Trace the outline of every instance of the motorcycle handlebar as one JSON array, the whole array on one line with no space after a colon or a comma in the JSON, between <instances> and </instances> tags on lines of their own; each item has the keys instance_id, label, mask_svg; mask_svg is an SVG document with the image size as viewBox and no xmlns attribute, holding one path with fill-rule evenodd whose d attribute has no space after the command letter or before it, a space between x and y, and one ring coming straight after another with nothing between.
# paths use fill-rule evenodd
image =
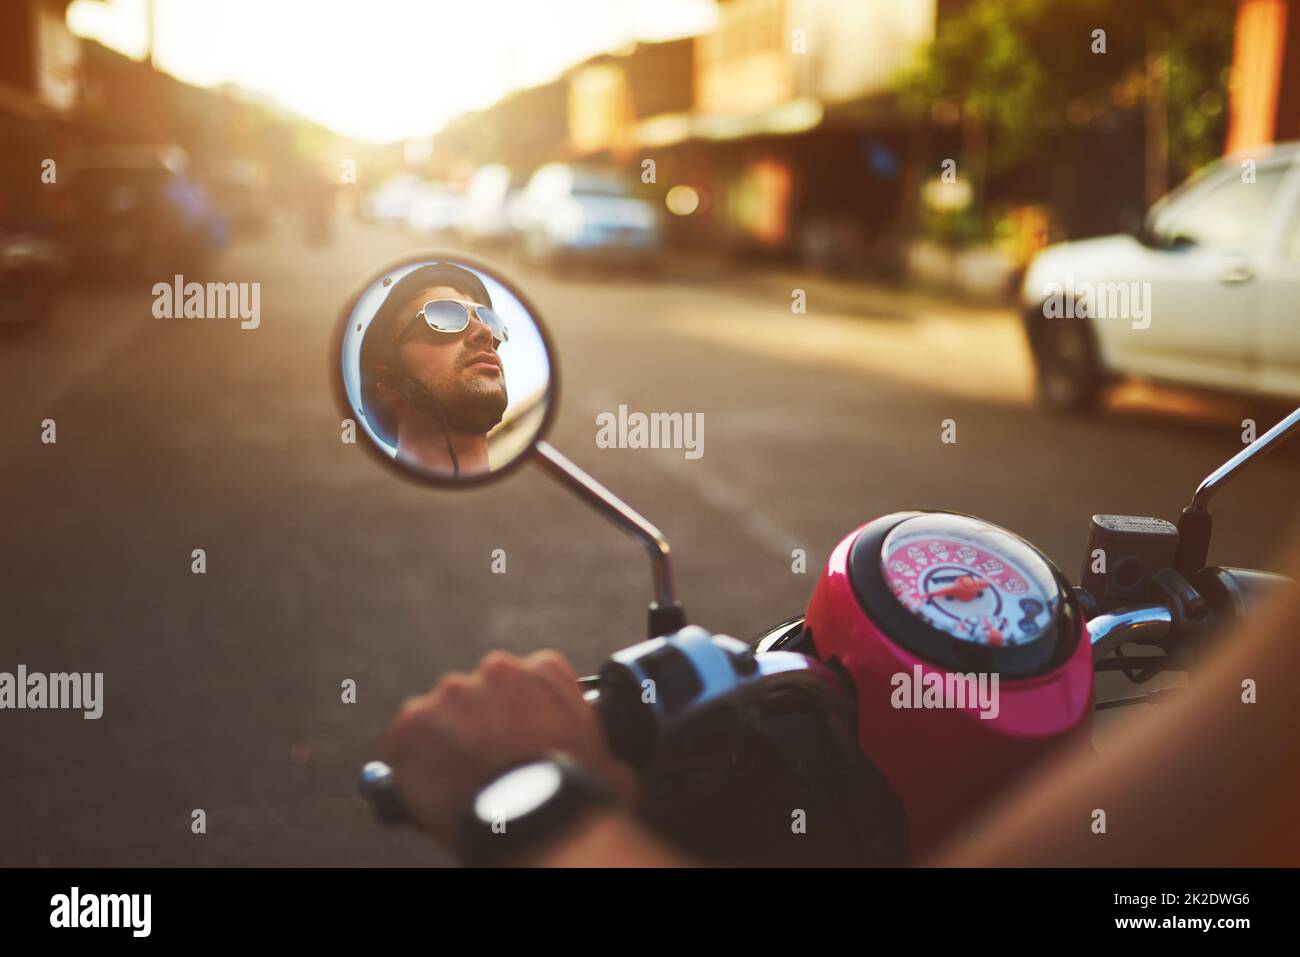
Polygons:
<instances>
[{"instance_id":1,"label":"motorcycle handlebar","mask_svg":"<svg viewBox=\"0 0 1300 957\"><path fill-rule=\"evenodd\" d=\"M1259 616L1276 595L1295 583L1285 576L1249 569L1211 566L1194 575L1187 593L1205 609L1199 614L1183 616L1173 606L1177 601L1147 603L1116 609L1096 615L1087 622L1094 662L1098 662L1119 647L1127 643L1158 644L1171 637L1176 642L1189 631L1211 626L1219 628Z\"/></svg>"},{"instance_id":2,"label":"motorcycle handlebar","mask_svg":"<svg viewBox=\"0 0 1300 957\"><path fill-rule=\"evenodd\" d=\"M378 819L387 826L394 826L412 823L409 815L397 796L392 769L384 762L376 760L369 762L363 767L358 784L360 793L370 806Z\"/></svg>"},{"instance_id":3,"label":"motorcycle handlebar","mask_svg":"<svg viewBox=\"0 0 1300 957\"><path fill-rule=\"evenodd\" d=\"M655 742L679 716L642 707L640 678L644 669L636 666L661 652L666 639L655 639L617 654L610 660L622 666L604 668L601 675L578 679L585 700L594 710L615 755L636 767L655 748ZM791 652L766 652L755 657L745 645L733 639L709 636L700 629L686 629L674 636L673 647L692 655L701 674L722 661L726 665L712 674L725 676L724 684L715 687L713 694L750 691L788 686L839 701L845 690L822 663ZM1159 644L1179 630L1179 619L1170 606L1159 601L1100 613L1087 621L1094 664L1127 643ZM1216 625L1255 615L1264 600L1292 581L1284 577L1250 570L1214 567L1203 570L1194 580L1209 602ZM393 770L382 761L370 761L362 770L358 788L380 821L387 825L409 824L412 820L397 797Z\"/></svg>"},{"instance_id":4,"label":"motorcycle handlebar","mask_svg":"<svg viewBox=\"0 0 1300 957\"><path fill-rule=\"evenodd\" d=\"M1166 636L1174 622L1171 610L1162 603L1151 603L1116 610L1101 614L1089 620L1087 625L1090 637L1094 663L1105 657L1120 646L1132 641L1154 642Z\"/></svg>"},{"instance_id":5,"label":"motorcycle handlebar","mask_svg":"<svg viewBox=\"0 0 1300 957\"><path fill-rule=\"evenodd\" d=\"M578 679L584 699L594 710L614 753L625 762L636 765L651 747L654 731L647 709L636 706L640 699L635 682L627 688L618 687L619 669L609 669L604 676L589 676ZM1101 614L1088 621L1094 661L1100 660L1120 645L1133 641L1155 641L1165 636L1171 627L1172 614L1164 604L1152 603ZM380 822L388 826L412 824L412 820L397 795L394 773L385 762L369 761L363 768L359 780L359 790ZM758 675L766 684L800 682L813 685L824 693L828 690L826 677L808 672L812 662L802 656L770 652L758 657Z\"/></svg>"}]
</instances>

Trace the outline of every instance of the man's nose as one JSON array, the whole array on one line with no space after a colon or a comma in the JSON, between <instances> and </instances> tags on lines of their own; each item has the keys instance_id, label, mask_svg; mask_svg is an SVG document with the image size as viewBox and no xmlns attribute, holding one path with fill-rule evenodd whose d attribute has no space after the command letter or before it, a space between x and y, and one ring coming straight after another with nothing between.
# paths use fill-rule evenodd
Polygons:
<instances>
[{"instance_id":1,"label":"man's nose","mask_svg":"<svg viewBox=\"0 0 1300 957\"><path fill-rule=\"evenodd\" d=\"M495 339L489 327L478 317L476 313L471 313L471 317L467 335L467 339L472 342L478 343L486 339L494 348L495 344Z\"/></svg>"}]
</instances>

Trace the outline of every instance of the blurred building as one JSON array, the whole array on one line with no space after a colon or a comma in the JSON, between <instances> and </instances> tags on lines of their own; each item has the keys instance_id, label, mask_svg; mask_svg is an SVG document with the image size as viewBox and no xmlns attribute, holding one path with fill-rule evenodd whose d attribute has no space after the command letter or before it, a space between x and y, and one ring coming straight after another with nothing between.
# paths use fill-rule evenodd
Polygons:
<instances>
[{"instance_id":1,"label":"blurred building","mask_svg":"<svg viewBox=\"0 0 1300 957\"><path fill-rule=\"evenodd\" d=\"M562 77L551 82L513 92L484 110L464 114L447 125L434 140L430 172L438 176L446 176L465 160L478 164L500 162L522 170L529 170L566 153L568 136L568 80Z\"/></svg>"},{"instance_id":2,"label":"blurred building","mask_svg":"<svg viewBox=\"0 0 1300 957\"><path fill-rule=\"evenodd\" d=\"M7 0L0 7L0 93L2 108L11 111L29 112L36 110L66 114L78 105L80 85L80 45L65 25L65 12L71 0Z\"/></svg>"},{"instance_id":3,"label":"blurred building","mask_svg":"<svg viewBox=\"0 0 1300 957\"><path fill-rule=\"evenodd\" d=\"M95 236L109 233L102 220L110 208L121 212L112 227L124 236L151 237L164 231L155 222L202 215L212 237L225 236L229 225L249 234L266 228L273 208L316 216L335 205L335 188L343 176L342 159L366 159L364 150L262 98L230 87L204 88L185 83L155 68L150 60L136 60L91 40L75 36L65 24L70 0L5 0L0 5L0 239L35 235L58 243L71 261L89 262Z\"/></svg>"},{"instance_id":4,"label":"blurred building","mask_svg":"<svg viewBox=\"0 0 1300 957\"><path fill-rule=\"evenodd\" d=\"M73 117L81 99L80 43L67 29L63 21L69 0L8 0L0 6L0 230L46 230L66 212L60 208L65 197L58 188L59 165L76 139Z\"/></svg>"},{"instance_id":5,"label":"blurred building","mask_svg":"<svg viewBox=\"0 0 1300 957\"><path fill-rule=\"evenodd\" d=\"M694 104L694 38L664 42L634 44L623 50L591 58L568 72L569 93L567 111L569 151L573 157L602 157L625 162L644 153L646 148L680 140L682 131L688 129Z\"/></svg>"},{"instance_id":6,"label":"blurred building","mask_svg":"<svg viewBox=\"0 0 1300 957\"><path fill-rule=\"evenodd\" d=\"M892 85L896 75L934 34L938 9L934 0L881 0L850 5L829 0L722 0L717 30L697 40L697 116L692 135L711 145L714 217L732 247L796 256L808 265L853 271L895 268L908 186L906 176L914 123L900 112Z\"/></svg>"},{"instance_id":7,"label":"blurred building","mask_svg":"<svg viewBox=\"0 0 1300 957\"><path fill-rule=\"evenodd\" d=\"M1060 110L1062 122L1038 147L991 158L1000 141L960 102L935 102L927 115L905 109L899 79L925 47L946 36L975 36L967 0L717 0L717 26L706 34L663 43L635 44L590 58L545 84L516 92L484 110L457 119L435 138L436 176L466 164L505 163L518 179L550 160L616 165L639 182L639 192L679 214L667 220L673 245L795 260L809 266L856 274L898 275L909 268L918 243L927 243L948 259L970 245L983 248L972 269L989 274L989 290L1004 288L1033 253L1050 239L1096 235L1122 228L1208 156L1170 149L1169 65L1164 50L1146 47L1160 31L1129 29L1134 15L1121 0L1097 7L1100 20L1124 55L1081 65L1076 57L1053 91L1081 87ZM1239 0L1229 146L1300 137L1300 0ZM968 204L958 211L931 209L927 201L944 158L960 157ZM1196 49L1196 69L1217 80L1227 63L1227 30L1215 28L1213 49ZM1197 104L1213 139L1227 123L1218 89L1207 89ZM674 205L667 195L677 186L686 189L690 201ZM1231 24L1231 9L1218 0L1219 17Z\"/></svg>"},{"instance_id":8,"label":"blurred building","mask_svg":"<svg viewBox=\"0 0 1300 957\"><path fill-rule=\"evenodd\" d=\"M488 109L459 118L438 135L435 152L443 156L466 155L478 163L501 162L524 172L556 159L620 165L659 203L674 186L690 188L693 199L670 224L673 241L739 252L798 256L815 265L860 269L895 260L908 188L907 163L915 123L900 113L892 86L895 75L934 33L938 0L883 0L850 4L832 0L720 0L717 29L706 35L659 43L641 43L597 56L571 68L551 83L514 93ZM648 182L647 160L654 163L653 180Z\"/></svg>"},{"instance_id":9,"label":"blurred building","mask_svg":"<svg viewBox=\"0 0 1300 957\"><path fill-rule=\"evenodd\" d=\"M1226 151L1232 153L1265 144L1300 138L1300 3L1295 0L1241 0L1238 11L1231 85L1230 124Z\"/></svg>"}]
</instances>

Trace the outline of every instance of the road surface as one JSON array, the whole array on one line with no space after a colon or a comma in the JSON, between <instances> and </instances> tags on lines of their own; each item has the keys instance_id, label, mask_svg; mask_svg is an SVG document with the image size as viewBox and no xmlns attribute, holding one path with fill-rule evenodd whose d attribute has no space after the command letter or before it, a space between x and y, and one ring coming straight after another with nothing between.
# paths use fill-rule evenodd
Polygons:
<instances>
[{"instance_id":1,"label":"road surface","mask_svg":"<svg viewBox=\"0 0 1300 957\"><path fill-rule=\"evenodd\" d=\"M72 286L45 327L0 330L0 456L5 502L2 670L104 672L104 717L91 722L75 712L0 711L0 865L418 865L446 860L426 841L375 827L354 793L355 774L401 701L450 669L469 669L488 649L562 648L582 671L642 636L651 577L641 550L536 469L473 492L442 493L397 480L341 437L327 375L327 343L340 303L369 270L416 245L402 235L344 223L333 247L309 249L288 229L231 250L208 278L261 284L261 326L243 330L235 320L154 319L151 284ZM1008 313L754 269L657 279L511 272L544 313L559 350L563 384L553 443L659 525L673 545L682 598L693 621L742 637L802 610L827 551L858 523L899 508L940 507L978 514L1025 535L1076 576L1093 512L1176 516L1202 475L1241 447L1241 418L1259 413L1244 402L1130 393L1108 415L1085 420L1050 419L1032 407L1024 348ZM1295 517L1297 453L1272 457L1220 497L1215 561L1268 568ZM623 404L633 411L703 413L705 454L597 448L595 416ZM492 573L492 550L505 549L506 574ZM790 311L795 288L805 290L807 313ZM192 573L194 549L205 550L206 573ZM356 681L356 704L341 701L345 680ZM41 442L45 419L55 420L56 443ZM192 833L195 809L205 811L207 833ZM955 423L957 442L941 442L945 419Z\"/></svg>"}]
</instances>

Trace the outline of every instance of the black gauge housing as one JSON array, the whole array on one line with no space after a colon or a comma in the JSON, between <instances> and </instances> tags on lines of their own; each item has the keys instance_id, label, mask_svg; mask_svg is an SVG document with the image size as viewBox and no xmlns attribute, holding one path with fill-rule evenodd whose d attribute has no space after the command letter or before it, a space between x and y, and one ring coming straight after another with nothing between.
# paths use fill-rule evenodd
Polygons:
<instances>
[{"instance_id":1,"label":"black gauge housing","mask_svg":"<svg viewBox=\"0 0 1300 957\"><path fill-rule=\"evenodd\" d=\"M953 512L931 510L894 513L872 521L860 532L851 549L848 566L852 589L862 608L890 639L925 661L950 671L996 673L1008 679L1028 678L1051 672L1066 661L1078 645L1081 617L1071 587L1057 567L1034 546L1005 529L973 516ZM995 647L962 640L922 620L900 600L887 583L882 568L882 553L888 534L904 522L925 515L949 515L975 522L1014 538L1044 563L1056 585L1053 614L1034 641Z\"/></svg>"}]
</instances>

